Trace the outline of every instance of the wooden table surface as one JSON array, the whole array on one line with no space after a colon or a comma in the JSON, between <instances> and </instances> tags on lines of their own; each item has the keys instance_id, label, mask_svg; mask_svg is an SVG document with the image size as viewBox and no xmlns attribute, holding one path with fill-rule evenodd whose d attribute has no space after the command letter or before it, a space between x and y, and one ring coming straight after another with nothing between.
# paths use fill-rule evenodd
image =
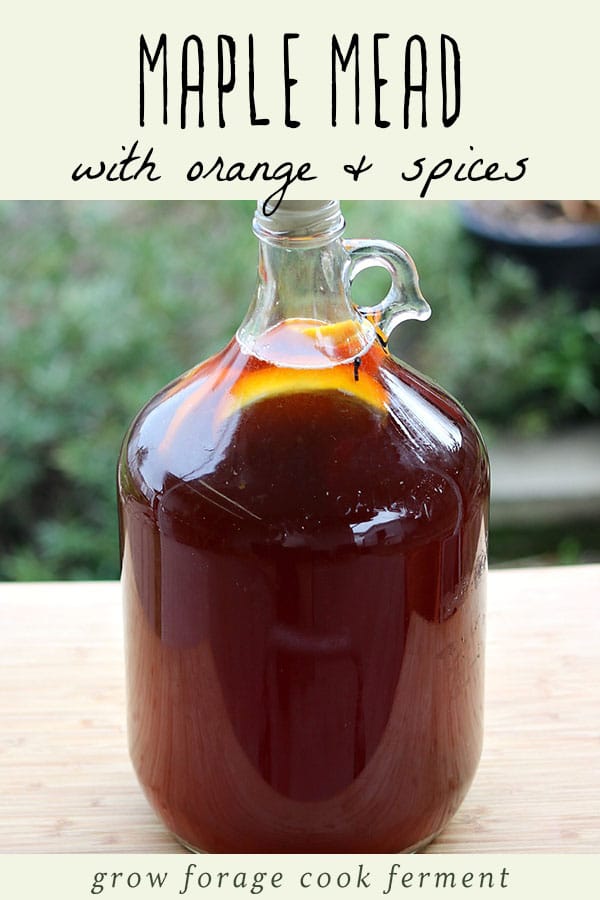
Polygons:
<instances>
[{"instance_id":1,"label":"wooden table surface","mask_svg":"<svg viewBox=\"0 0 600 900\"><path fill-rule=\"evenodd\" d=\"M182 849L164 830L145 801L129 762L126 743L120 589L117 583L0 584L0 635L2 672L0 682L0 852L177 852ZM592 566L492 571L489 578L486 716L486 737L480 769L465 803L443 834L430 846L430 852L600 852L600 565Z\"/></svg>"}]
</instances>

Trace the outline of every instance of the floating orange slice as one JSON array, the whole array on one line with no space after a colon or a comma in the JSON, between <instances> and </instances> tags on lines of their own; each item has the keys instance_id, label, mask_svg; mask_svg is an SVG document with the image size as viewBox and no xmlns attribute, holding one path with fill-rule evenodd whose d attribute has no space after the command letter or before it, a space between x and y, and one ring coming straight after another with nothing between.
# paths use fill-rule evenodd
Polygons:
<instances>
[{"instance_id":1,"label":"floating orange slice","mask_svg":"<svg viewBox=\"0 0 600 900\"><path fill-rule=\"evenodd\" d=\"M347 359L360 353L364 348L365 342L364 335L359 329L356 322L352 320L348 320L340 322L323 324L319 323L303 325L302 333L313 341L316 348L322 353L332 359Z\"/></svg>"},{"instance_id":2,"label":"floating orange slice","mask_svg":"<svg viewBox=\"0 0 600 900\"><path fill-rule=\"evenodd\" d=\"M301 393L308 393L324 391L338 391L356 398L380 411L385 409L385 391L381 385L365 372L358 371L358 380L355 376L355 368L351 362L327 368L315 369L281 368L273 367L246 374L234 384L222 407L221 413L224 418L239 410L259 401L271 398Z\"/></svg>"}]
</instances>

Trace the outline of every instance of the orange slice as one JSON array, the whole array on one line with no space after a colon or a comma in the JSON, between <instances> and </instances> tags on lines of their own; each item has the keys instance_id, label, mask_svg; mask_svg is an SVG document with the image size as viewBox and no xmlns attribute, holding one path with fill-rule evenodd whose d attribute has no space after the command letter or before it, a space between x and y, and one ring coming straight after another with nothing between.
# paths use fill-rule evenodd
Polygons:
<instances>
[{"instance_id":1,"label":"orange slice","mask_svg":"<svg viewBox=\"0 0 600 900\"><path fill-rule=\"evenodd\" d=\"M355 368L351 362L329 368L313 369L279 368L273 367L246 374L232 386L230 393L224 401L221 411L223 419L252 404L269 398L322 391L338 391L356 398L382 412L385 408L385 391L381 385L365 372L358 371L358 379L355 378Z\"/></svg>"},{"instance_id":2,"label":"orange slice","mask_svg":"<svg viewBox=\"0 0 600 900\"><path fill-rule=\"evenodd\" d=\"M346 359L351 356L355 356L363 350L365 345L364 334L360 332L355 321L350 320L340 322L319 324L307 324L302 327L302 333L313 341L316 348L322 353L331 359Z\"/></svg>"}]
</instances>

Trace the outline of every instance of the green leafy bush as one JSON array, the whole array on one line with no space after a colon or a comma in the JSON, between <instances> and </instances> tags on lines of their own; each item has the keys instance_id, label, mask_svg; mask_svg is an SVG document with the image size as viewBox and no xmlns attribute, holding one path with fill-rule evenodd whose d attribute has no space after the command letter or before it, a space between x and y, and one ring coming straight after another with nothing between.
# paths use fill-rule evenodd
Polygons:
<instances>
[{"instance_id":1,"label":"green leafy bush","mask_svg":"<svg viewBox=\"0 0 600 900\"><path fill-rule=\"evenodd\" d=\"M23 204L0 206L0 352L2 375L0 386L0 451L4 462L0 474L1 541L0 576L11 579L110 578L118 574L115 498L115 466L122 435L135 412L159 387L215 349L235 328L253 287L253 239L246 226L253 204L231 213L225 204ZM223 245L227 247L227 263L220 265Z\"/></svg>"},{"instance_id":2,"label":"green leafy bush","mask_svg":"<svg viewBox=\"0 0 600 900\"><path fill-rule=\"evenodd\" d=\"M250 228L253 203L5 203L0 205L0 578L9 579L113 578L119 574L114 475L121 438L135 413L161 386L223 345L235 330L246 309L254 287L256 247ZM546 428L564 421L599 414L599 310L582 310L568 293L541 294L528 270L507 262L488 263L463 233L450 206L439 204L347 203L350 236L380 236L403 243L416 260L434 316L429 324L406 323L394 338L396 352L450 389L490 427Z\"/></svg>"},{"instance_id":3,"label":"green leafy bush","mask_svg":"<svg viewBox=\"0 0 600 900\"><path fill-rule=\"evenodd\" d=\"M384 234L404 246L416 261L424 294L434 310L428 323L407 322L396 330L391 343L392 351L443 385L464 403L488 434L498 427L533 433L600 415L600 306L588 299L584 307L575 295L565 290L541 291L531 269L503 258L487 256L463 231L452 206L444 204L366 204L348 210L354 234L358 225L365 234Z\"/></svg>"}]
</instances>

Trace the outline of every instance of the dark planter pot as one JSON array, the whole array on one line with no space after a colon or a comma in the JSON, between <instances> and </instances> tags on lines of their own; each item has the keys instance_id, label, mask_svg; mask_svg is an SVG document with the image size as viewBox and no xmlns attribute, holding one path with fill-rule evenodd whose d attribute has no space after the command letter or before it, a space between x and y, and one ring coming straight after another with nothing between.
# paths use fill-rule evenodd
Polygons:
<instances>
[{"instance_id":1,"label":"dark planter pot","mask_svg":"<svg viewBox=\"0 0 600 900\"><path fill-rule=\"evenodd\" d=\"M510 218L504 213L505 204L485 201L458 204L459 214L464 228L492 252L505 255L527 264L534 269L542 286L548 288L559 286L567 286L587 297L600 291L600 224L579 224L560 219L543 220L533 223L530 218L525 222Z\"/></svg>"}]
</instances>

